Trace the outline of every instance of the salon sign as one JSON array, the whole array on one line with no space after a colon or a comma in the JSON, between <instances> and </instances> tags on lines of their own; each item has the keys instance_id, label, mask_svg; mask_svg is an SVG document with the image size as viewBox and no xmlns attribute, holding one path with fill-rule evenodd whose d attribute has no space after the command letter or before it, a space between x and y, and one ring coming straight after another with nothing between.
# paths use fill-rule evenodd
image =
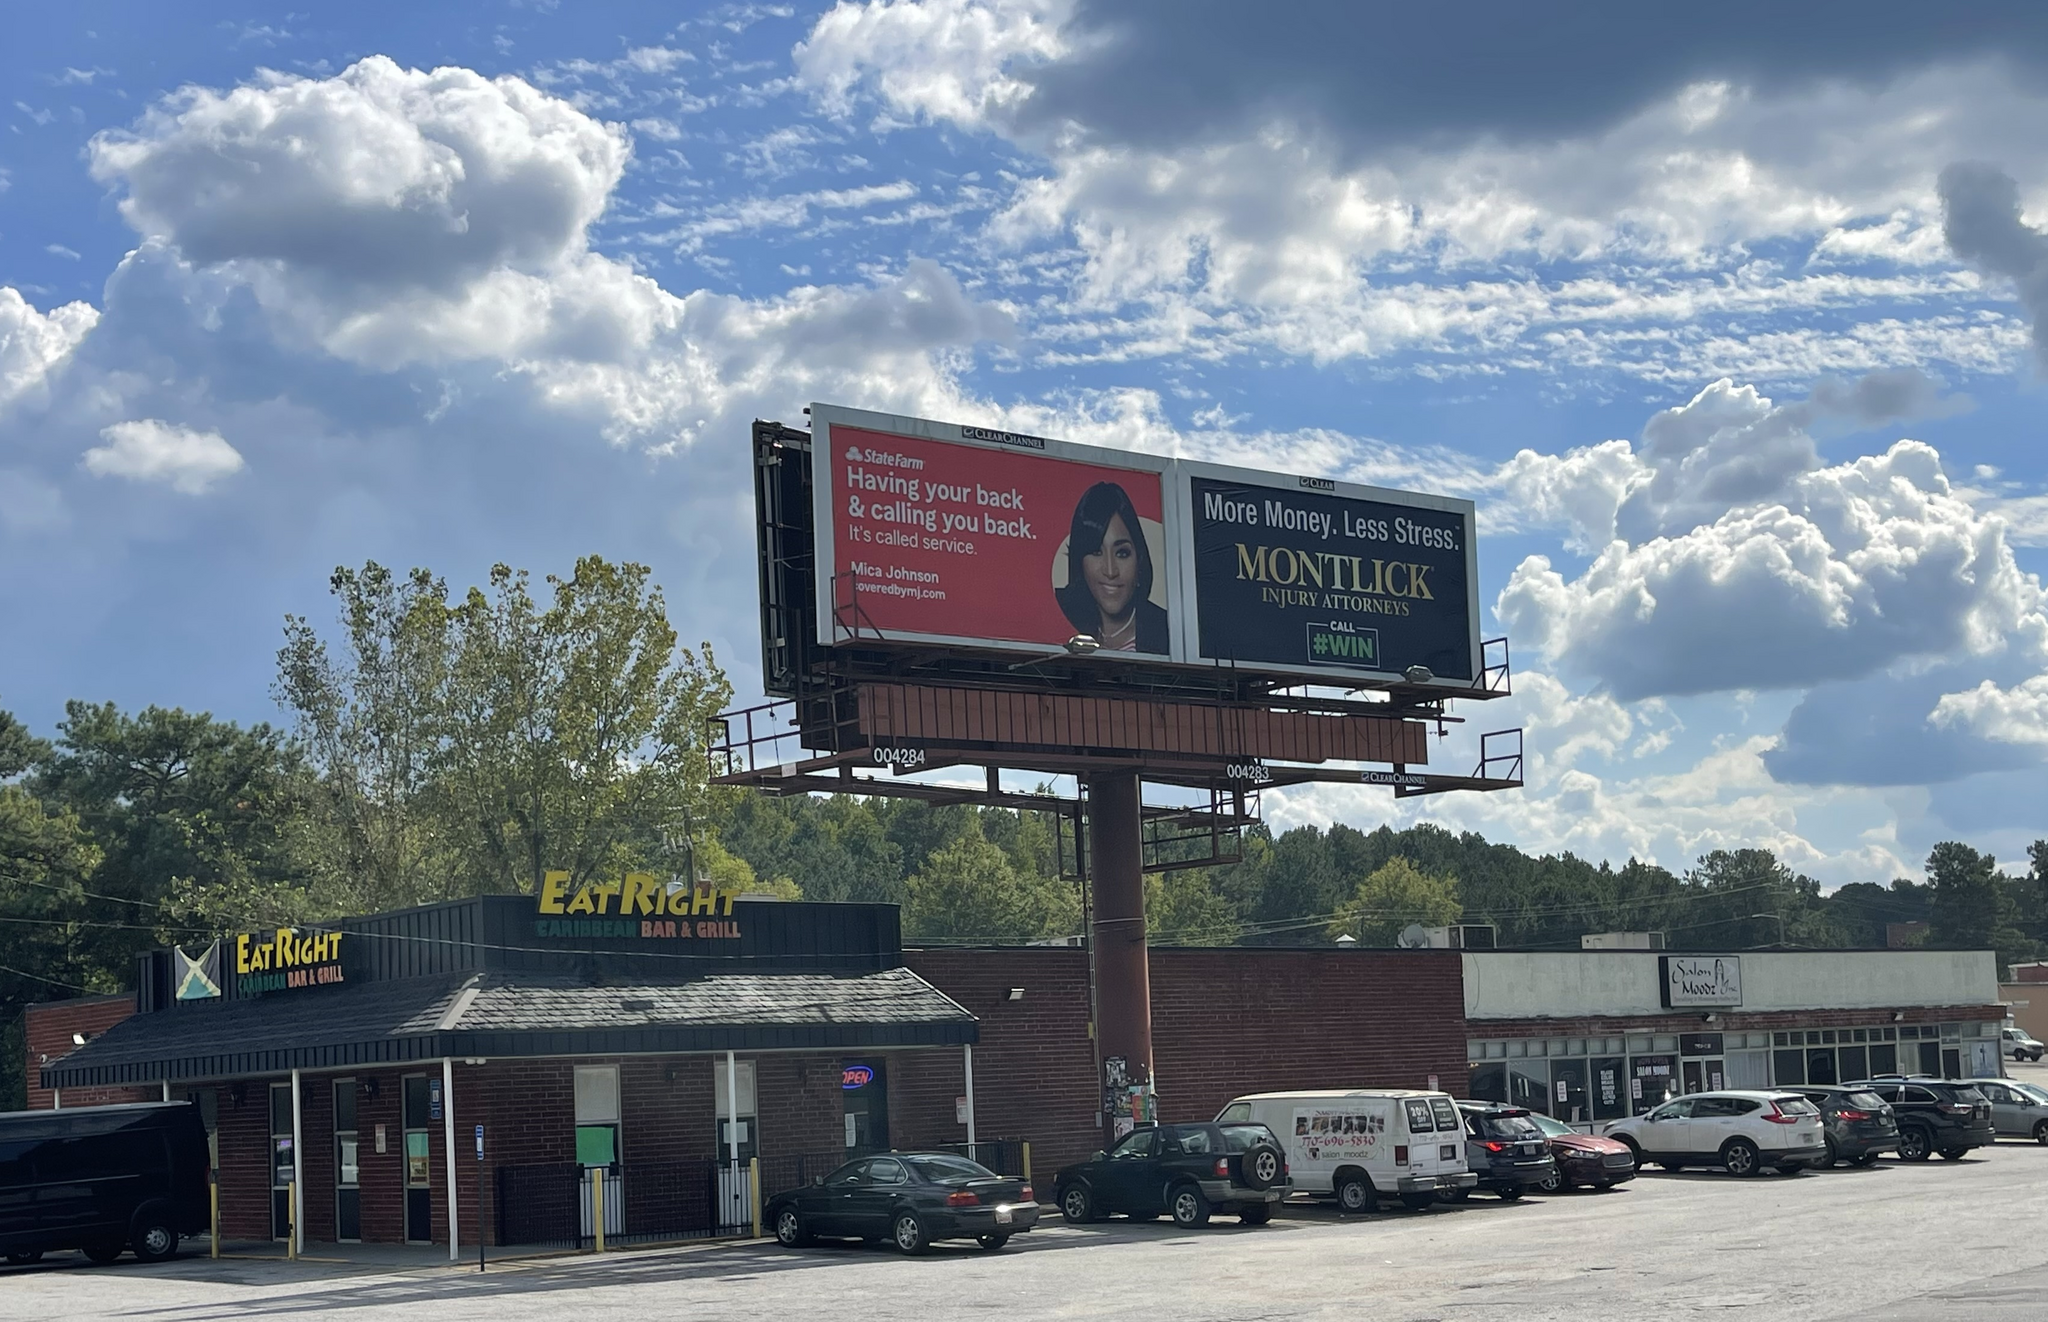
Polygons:
<instances>
[{"instance_id":1,"label":"salon sign","mask_svg":"<svg viewBox=\"0 0 2048 1322\"><path fill-rule=\"evenodd\" d=\"M1672 1008L1703 1007L1738 1007L1743 1004L1740 956L1665 955L1660 957L1663 1005Z\"/></svg>"}]
</instances>

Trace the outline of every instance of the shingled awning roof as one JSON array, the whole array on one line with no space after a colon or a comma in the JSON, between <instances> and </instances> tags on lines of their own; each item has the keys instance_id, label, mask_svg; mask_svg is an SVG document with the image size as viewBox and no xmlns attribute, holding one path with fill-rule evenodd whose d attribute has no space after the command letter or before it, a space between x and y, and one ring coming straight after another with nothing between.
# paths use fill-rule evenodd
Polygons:
<instances>
[{"instance_id":1,"label":"shingled awning roof","mask_svg":"<svg viewBox=\"0 0 2048 1322\"><path fill-rule=\"evenodd\" d=\"M201 1004L130 1017L89 1043L41 1067L42 1086L63 1088L241 1077L461 1057L508 1057L941 1046L977 1042L979 1025L970 1013L906 968L855 976L797 974L713 976L681 984L619 985L560 978L496 974L453 975L382 982Z\"/></svg>"}]
</instances>

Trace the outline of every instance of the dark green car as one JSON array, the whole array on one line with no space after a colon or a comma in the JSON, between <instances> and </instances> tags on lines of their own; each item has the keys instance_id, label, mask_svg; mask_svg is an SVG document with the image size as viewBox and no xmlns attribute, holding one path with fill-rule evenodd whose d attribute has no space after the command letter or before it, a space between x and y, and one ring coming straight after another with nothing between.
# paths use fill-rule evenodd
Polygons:
<instances>
[{"instance_id":1,"label":"dark green car","mask_svg":"<svg viewBox=\"0 0 2048 1322\"><path fill-rule=\"evenodd\" d=\"M1098 1151L1087 1161L1060 1169L1055 1180L1055 1200L1068 1222L1085 1223L1116 1212L1141 1221L1169 1214L1177 1225L1190 1228L1205 1225L1213 1214L1236 1215L1245 1225L1264 1225L1290 1188L1283 1148L1266 1125L1255 1123L1190 1123L1140 1127L1124 1137L1107 1153Z\"/></svg>"}]
</instances>

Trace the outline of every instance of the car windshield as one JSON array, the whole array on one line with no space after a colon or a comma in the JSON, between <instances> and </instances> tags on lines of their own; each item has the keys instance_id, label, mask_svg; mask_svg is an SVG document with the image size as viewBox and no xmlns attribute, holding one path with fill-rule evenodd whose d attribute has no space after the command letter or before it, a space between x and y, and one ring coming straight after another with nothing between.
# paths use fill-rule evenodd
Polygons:
<instances>
[{"instance_id":1,"label":"car windshield","mask_svg":"<svg viewBox=\"0 0 2048 1322\"><path fill-rule=\"evenodd\" d=\"M1532 1115L1530 1118L1545 1135L1550 1137L1569 1136L1576 1132L1568 1125L1546 1115Z\"/></svg>"},{"instance_id":2,"label":"car windshield","mask_svg":"<svg viewBox=\"0 0 2048 1322\"><path fill-rule=\"evenodd\" d=\"M994 1172L966 1158L947 1155L919 1155L904 1158L906 1162L927 1182L944 1183L993 1178L997 1178Z\"/></svg>"},{"instance_id":3,"label":"car windshield","mask_svg":"<svg viewBox=\"0 0 2048 1322\"><path fill-rule=\"evenodd\" d=\"M2036 1085L2018 1082L2011 1082L2006 1085L2024 1096L2028 1100L2038 1103L2048 1104L2048 1091Z\"/></svg>"},{"instance_id":4,"label":"car windshield","mask_svg":"<svg viewBox=\"0 0 2048 1322\"><path fill-rule=\"evenodd\" d=\"M1240 1154L1262 1141L1277 1146L1277 1141L1264 1124L1236 1124L1222 1126L1226 1152Z\"/></svg>"},{"instance_id":5,"label":"car windshield","mask_svg":"<svg viewBox=\"0 0 2048 1322\"><path fill-rule=\"evenodd\" d=\"M1534 1123L1529 1115L1482 1115L1477 1118L1477 1127L1482 1137L1497 1140L1520 1140L1543 1137L1543 1131Z\"/></svg>"},{"instance_id":6,"label":"car windshield","mask_svg":"<svg viewBox=\"0 0 2048 1322\"><path fill-rule=\"evenodd\" d=\"M1885 1104L1882 1098L1871 1092L1865 1091L1858 1091L1845 1094L1842 1101L1849 1107L1867 1110L1877 1110L1882 1108Z\"/></svg>"}]
</instances>

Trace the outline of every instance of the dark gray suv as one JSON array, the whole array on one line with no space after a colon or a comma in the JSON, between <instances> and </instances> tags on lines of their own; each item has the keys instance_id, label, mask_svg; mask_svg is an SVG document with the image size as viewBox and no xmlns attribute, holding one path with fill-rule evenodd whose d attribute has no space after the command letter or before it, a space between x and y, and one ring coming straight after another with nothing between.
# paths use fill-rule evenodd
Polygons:
<instances>
[{"instance_id":1,"label":"dark gray suv","mask_svg":"<svg viewBox=\"0 0 2048 1322\"><path fill-rule=\"evenodd\" d=\"M1545 1184L1558 1174L1546 1135L1534 1122L1528 1109L1492 1103L1461 1100L1457 1102L1465 1123L1467 1164L1477 1178L1477 1187L1489 1190L1504 1200L1518 1200L1528 1189ZM1462 1188L1449 1196L1460 1202L1470 1191Z\"/></svg>"}]
</instances>

